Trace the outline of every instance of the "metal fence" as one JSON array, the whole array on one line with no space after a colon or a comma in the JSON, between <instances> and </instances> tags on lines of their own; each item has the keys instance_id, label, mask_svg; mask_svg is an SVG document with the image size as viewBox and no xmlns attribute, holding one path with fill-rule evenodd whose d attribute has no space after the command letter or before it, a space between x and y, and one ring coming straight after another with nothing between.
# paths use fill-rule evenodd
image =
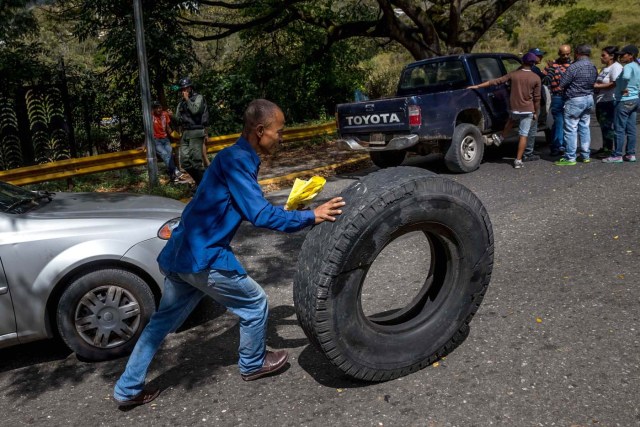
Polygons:
<instances>
[{"instance_id":1,"label":"metal fence","mask_svg":"<svg viewBox=\"0 0 640 427\"><path fill-rule=\"evenodd\" d=\"M89 174L146 165L146 154L140 150L130 150L87 157L60 160L42 164L0 171L0 181L8 182L17 185L23 185L68 178ZM283 133L283 142L291 142L332 135L336 130L334 121L320 125L286 129ZM207 153L215 153L233 144L241 134L211 137L207 142Z\"/></svg>"}]
</instances>

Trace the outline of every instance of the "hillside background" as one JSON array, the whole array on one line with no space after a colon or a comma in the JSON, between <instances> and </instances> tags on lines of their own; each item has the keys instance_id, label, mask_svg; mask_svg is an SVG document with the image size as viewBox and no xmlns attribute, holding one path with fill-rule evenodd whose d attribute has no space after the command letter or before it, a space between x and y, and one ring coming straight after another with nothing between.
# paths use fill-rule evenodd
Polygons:
<instances>
[{"instance_id":1,"label":"hillside background","mask_svg":"<svg viewBox=\"0 0 640 427\"><path fill-rule=\"evenodd\" d=\"M611 11L611 17L605 21L594 24L588 31L584 32L587 39L592 37L592 40L583 40L595 47L602 47L608 45L620 45L638 43L640 36L640 0L614 0L610 1L578 0L574 6L546 7L535 6L531 4L514 6L513 10L500 20L496 28L485 36L481 42L477 44L474 51L481 52L493 50L504 50L516 53L524 53L531 47L538 47L548 52L555 52L559 45L567 42L568 37L566 33L553 34L553 24L572 10L579 9L586 9L600 12ZM510 19L518 20L513 31L514 38L510 39L505 37L506 33L499 28L505 26L504 22Z\"/></svg>"},{"instance_id":2,"label":"hillside background","mask_svg":"<svg viewBox=\"0 0 640 427\"><path fill-rule=\"evenodd\" d=\"M532 48L537 47L547 52L547 58L554 59L559 45L564 44L589 43L593 49L592 62L600 68L599 49L605 46L614 45L621 47L627 44L635 44L640 46L640 0L615 0L607 2L592 0L578 0L573 6L541 6L535 2L522 2L512 7L474 47L473 52L506 52L522 55ZM389 48L363 64L370 71L364 85L366 90L372 97L389 96L393 94L401 68L405 64L414 60L411 55L400 49Z\"/></svg>"}]
</instances>

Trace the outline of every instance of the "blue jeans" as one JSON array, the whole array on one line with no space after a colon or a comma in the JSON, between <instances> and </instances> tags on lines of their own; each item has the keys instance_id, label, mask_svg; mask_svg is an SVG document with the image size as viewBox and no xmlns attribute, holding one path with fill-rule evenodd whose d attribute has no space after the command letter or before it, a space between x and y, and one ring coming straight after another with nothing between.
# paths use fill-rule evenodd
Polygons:
<instances>
[{"instance_id":1,"label":"blue jeans","mask_svg":"<svg viewBox=\"0 0 640 427\"><path fill-rule=\"evenodd\" d=\"M534 151L536 137L538 129L538 123L537 118L536 120L532 120L530 126L527 138L527 144L524 151L523 155L526 157L533 155Z\"/></svg>"},{"instance_id":2,"label":"blue jeans","mask_svg":"<svg viewBox=\"0 0 640 427\"><path fill-rule=\"evenodd\" d=\"M605 101L596 103L596 116L601 129L603 142L603 148L610 150L613 150L615 142L615 132L614 128L615 110L615 105L614 101Z\"/></svg>"},{"instance_id":3,"label":"blue jeans","mask_svg":"<svg viewBox=\"0 0 640 427\"><path fill-rule=\"evenodd\" d=\"M511 112L510 115L511 118L515 124L518 124L518 132L519 136L528 136L530 132L531 127L533 120L533 113L515 113Z\"/></svg>"},{"instance_id":4,"label":"blue jeans","mask_svg":"<svg viewBox=\"0 0 640 427\"><path fill-rule=\"evenodd\" d=\"M165 277L163 293L158 310L153 315L139 338L127 363L125 370L115 385L113 397L121 401L131 399L143 390L146 374L153 357L168 333L175 331L184 321L204 295L210 296L240 318L239 368L242 374L248 374L262 368L266 354L266 334L268 311L268 301L264 290L249 276L221 270L212 270L193 274L184 274L170 273Z\"/></svg>"},{"instance_id":5,"label":"blue jeans","mask_svg":"<svg viewBox=\"0 0 640 427\"><path fill-rule=\"evenodd\" d=\"M627 101L619 101L615 107L615 119L614 123L615 135L615 145L612 155L617 157L622 156L625 140L625 134L627 140L626 155L635 155L637 130L636 127L637 112L638 106L638 99Z\"/></svg>"},{"instance_id":6,"label":"blue jeans","mask_svg":"<svg viewBox=\"0 0 640 427\"><path fill-rule=\"evenodd\" d=\"M560 95L552 95L550 108L554 121L551 129L553 137L550 148L551 151L560 151L564 146L564 132L563 128L564 124L564 98Z\"/></svg>"},{"instance_id":7,"label":"blue jeans","mask_svg":"<svg viewBox=\"0 0 640 427\"><path fill-rule=\"evenodd\" d=\"M172 149L169 138L164 138L160 139L154 138L156 154L159 155L165 164L167 173L172 179L176 174L176 167L173 160Z\"/></svg>"},{"instance_id":8,"label":"blue jeans","mask_svg":"<svg viewBox=\"0 0 640 427\"><path fill-rule=\"evenodd\" d=\"M572 98L566 100L564 106L564 125L563 127L564 133L565 153L564 158L571 161L576 161L576 153L579 137L580 141L580 153L584 160L590 158L590 141L591 139L589 126L590 122L590 113L594 105L593 96L587 96Z\"/></svg>"}]
</instances>

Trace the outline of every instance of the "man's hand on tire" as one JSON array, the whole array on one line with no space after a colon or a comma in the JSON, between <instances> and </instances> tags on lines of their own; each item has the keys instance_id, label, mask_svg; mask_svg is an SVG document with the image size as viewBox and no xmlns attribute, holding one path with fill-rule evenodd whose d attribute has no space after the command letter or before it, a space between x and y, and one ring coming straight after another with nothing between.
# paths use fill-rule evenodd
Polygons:
<instances>
[{"instance_id":1,"label":"man's hand on tire","mask_svg":"<svg viewBox=\"0 0 640 427\"><path fill-rule=\"evenodd\" d=\"M319 224L325 221L333 221L337 220L335 216L342 214L342 210L340 208L346 204L341 197L336 197L321 205L317 207L313 210L315 217L315 225Z\"/></svg>"}]
</instances>

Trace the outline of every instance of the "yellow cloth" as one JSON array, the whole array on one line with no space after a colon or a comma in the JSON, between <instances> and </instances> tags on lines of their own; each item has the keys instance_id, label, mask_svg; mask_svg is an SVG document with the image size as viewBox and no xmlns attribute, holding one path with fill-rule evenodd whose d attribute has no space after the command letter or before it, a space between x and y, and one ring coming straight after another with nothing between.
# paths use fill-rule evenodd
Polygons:
<instances>
[{"instance_id":1,"label":"yellow cloth","mask_svg":"<svg viewBox=\"0 0 640 427\"><path fill-rule=\"evenodd\" d=\"M315 196L321 192L326 182L326 178L319 176L314 176L307 181L296 178L286 204L286 210L295 210L300 209L308 205Z\"/></svg>"},{"instance_id":2,"label":"yellow cloth","mask_svg":"<svg viewBox=\"0 0 640 427\"><path fill-rule=\"evenodd\" d=\"M174 130L173 130L170 135L171 138L174 139L179 139L181 138L181 134L178 131Z\"/></svg>"}]
</instances>

